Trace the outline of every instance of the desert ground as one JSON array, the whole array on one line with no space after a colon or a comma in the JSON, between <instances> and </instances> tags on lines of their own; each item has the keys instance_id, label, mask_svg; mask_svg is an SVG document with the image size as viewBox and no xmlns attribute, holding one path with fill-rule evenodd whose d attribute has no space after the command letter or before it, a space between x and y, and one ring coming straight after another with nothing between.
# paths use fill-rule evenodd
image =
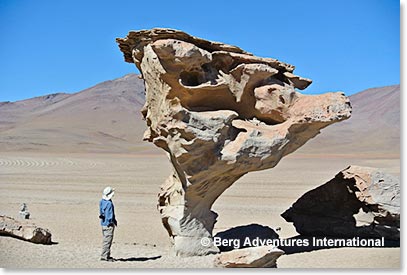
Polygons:
<instances>
[{"instance_id":1,"label":"desert ground","mask_svg":"<svg viewBox=\"0 0 407 275\"><path fill-rule=\"evenodd\" d=\"M170 164L164 153L104 154L37 153L20 151L16 152L4 152L0 154L0 214L17 217L20 204L26 202L31 213L31 221L39 226L47 228L52 232L53 245L39 245L8 237L0 236L0 266L6 268L212 268L214 256L183 258L170 255L168 237L156 208L158 188L170 172ZM255 223L281 229L277 233L283 238L297 236L295 228L279 216L304 193L326 182L350 164L377 167L396 176L400 176L400 160L398 155L309 155L298 152L286 157L275 168L246 175L228 189L214 204L213 210L219 214L214 233L220 232L236 226ZM303 252L296 252L281 256L277 262L278 268L400 268L400 248L332 248ZM111 255L118 260L112 263L100 261L102 236L98 216L98 204L103 188L110 185L116 188L114 200L118 226L115 233Z\"/></svg>"}]
</instances>

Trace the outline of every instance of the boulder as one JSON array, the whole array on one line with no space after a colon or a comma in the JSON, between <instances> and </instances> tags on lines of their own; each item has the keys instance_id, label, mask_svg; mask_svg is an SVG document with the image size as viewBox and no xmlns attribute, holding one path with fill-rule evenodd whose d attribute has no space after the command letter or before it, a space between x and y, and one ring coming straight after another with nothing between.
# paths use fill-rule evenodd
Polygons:
<instances>
[{"instance_id":1,"label":"boulder","mask_svg":"<svg viewBox=\"0 0 407 275\"><path fill-rule=\"evenodd\" d=\"M399 179L375 168L355 166L350 166L340 172L330 181L304 194L287 210L281 216L289 222L293 222L297 232L303 235L312 236L379 238L383 237L389 240L400 240L400 190Z\"/></svg>"},{"instance_id":2,"label":"boulder","mask_svg":"<svg viewBox=\"0 0 407 275\"><path fill-rule=\"evenodd\" d=\"M275 167L283 156L293 152L319 133L322 128L350 117L351 109L349 99L341 92L311 96L299 94L296 89L304 89L311 84L311 80L294 75L294 66L272 58L257 57L235 46L204 40L177 30L163 29L132 31L124 38L116 39L127 62L135 63L144 78L146 90L146 102L142 110L147 126L144 139L165 150L173 167L173 172L161 187L158 206L164 227L168 231L175 255L187 256L202 255L219 252L216 246L201 247L200 239L205 238L212 239L212 231L218 215L210 209L216 199L237 180L249 172Z\"/></svg>"},{"instance_id":3,"label":"boulder","mask_svg":"<svg viewBox=\"0 0 407 275\"><path fill-rule=\"evenodd\" d=\"M52 235L50 231L47 229L40 228L33 224L22 220L18 221L8 216L0 215L0 235L9 236L28 241L33 243L44 244L50 244L52 243L51 239Z\"/></svg>"},{"instance_id":4,"label":"boulder","mask_svg":"<svg viewBox=\"0 0 407 275\"><path fill-rule=\"evenodd\" d=\"M214 263L215 267L236 268L273 268L277 267L277 259L285 252L274 246L260 246L258 247L252 247L239 249L221 253L215 258Z\"/></svg>"}]
</instances>

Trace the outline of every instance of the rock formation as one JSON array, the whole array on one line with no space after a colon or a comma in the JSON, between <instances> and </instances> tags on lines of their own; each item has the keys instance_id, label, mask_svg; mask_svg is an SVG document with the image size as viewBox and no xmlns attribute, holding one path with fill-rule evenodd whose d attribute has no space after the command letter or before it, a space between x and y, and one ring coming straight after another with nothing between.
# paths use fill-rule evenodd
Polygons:
<instances>
[{"instance_id":1,"label":"rock formation","mask_svg":"<svg viewBox=\"0 0 407 275\"><path fill-rule=\"evenodd\" d=\"M214 263L215 267L238 268L270 268L277 267L276 261L285 252L274 246L260 246L258 247L252 247L235 250L228 252L221 253L215 258Z\"/></svg>"},{"instance_id":2,"label":"rock formation","mask_svg":"<svg viewBox=\"0 0 407 275\"><path fill-rule=\"evenodd\" d=\"M161 187L158 206L164 226L169 233L176 255L202 255L219 251L215 246L202 246L200 242L202 237L212 238L212 231L218 215L211 210L212 204L225 190L246 173L274 167L286 155L294 151L319 133L320 129L350 117L351 109L349 101L342 93L331 93L315 96L308 96L298 93L295 89L305 89L312 80L293 75L294 66L269 58L257 57L237 47L194 37L181 31L166 29L151 29L153 30L132 31L124 38L117 39L120 49L124 54L125 61L136 64L145 81L146 93L146 103L142 111L148 127L143 138L166 151L174 169L172 174Z\"/></svg>"},{"instance_id":3,"label":"rock formation","mask_svg":"<svg viewBox=\"0 0 407 275\"><path fill-rule=\"evenodd\" d=\"M13 237L35 243L44 244L52 244L51 238L52 236L49 230L38 227L31 223L24 221L18 221L10 217L6 216L0 215L0 235L4 235Z\"/></svg>"},{"instance_id":4,"label":"rock formation","mask_svg":"<svg viewBox=\"0 0 407 275\"><path fill-rule=\"evenodd\" d=\"M400 236L400 188L398 179L379 170L374 168L354 166L350 166L337 174L332 180L306 193L300 198L286 211L281 216L289 222L293 222L298 233L309 236L352 237L363 237L367 238L382 237L391 240L399 240Z\"/></svg>"}]
</instances>

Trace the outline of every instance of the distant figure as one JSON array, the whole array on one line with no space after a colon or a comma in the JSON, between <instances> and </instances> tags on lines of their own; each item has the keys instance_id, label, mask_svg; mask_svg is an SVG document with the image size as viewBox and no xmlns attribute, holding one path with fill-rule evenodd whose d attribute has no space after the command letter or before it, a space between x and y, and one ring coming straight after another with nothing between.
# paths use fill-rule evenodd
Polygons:
<instances>
[{"instance_id":1,"label":"distant figure","mask_svg":"<svg viewBox=\"0 0 407 275\"><path fill-rule=\"evenodd\" d=\"M29 219L30 215L29 211L28 213L28 208L26 204L27 203L22 203L20 207L20 209L19 213L21 218L25 219Z\"/></svg>"},{"instance_id":2,"label":"distant figure","mask_svg":"<svg viewBox=\"0 0 407 275\"><path fill-rule=\"evenodd\" d=\"M106 261L113 262L114 260L110 255L111 251L110 251L113 240L114 230L117 225L117 222L115 217L114 206L112 200L111 200L114 195L115 191L112 187L106 187L103 191L102 199L100 202L100 213L99 217L101 220L102 231L103 237L103 244L101 257L101 261Z\"/></svg>"}]
</instances>

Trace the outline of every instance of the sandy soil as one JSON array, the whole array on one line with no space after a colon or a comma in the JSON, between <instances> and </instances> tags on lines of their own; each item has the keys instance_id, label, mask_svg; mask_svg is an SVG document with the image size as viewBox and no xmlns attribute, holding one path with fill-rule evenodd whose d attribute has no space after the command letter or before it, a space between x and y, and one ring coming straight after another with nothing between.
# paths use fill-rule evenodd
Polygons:
<instances>
[{"instance_id":1,"label":"sandy soil","mask_svg":"<svg viewBox=\"0 0 407 275\"><path fill-rule=\"evenodd\" d=\"M7 268L29 267L34 268L129 268L135 267L148 268L152 267L161 268L208 268L213 267L214 256L183 258L170 256L168 239L156 208L156 203L159 186L169 174L171 166L164 155L139 155L135 156L96 154L92 155L64 154L0 153L0 213L16 217L21 203L26 202L32 215L32 221L38 225L50 229L53 235L54 245L38 245L7 237L0 237L0 266ZM398 158L373 158L353 156L316 156L310 157L294 154L282 160L275 169L249 174L238 181L218 199L213 208L219 215L214 233L240 225L256 223L282 229L278 232L281 237L291 237L297 235L293 226L280 217L280 214L305 192L329 180L338 172L351 164L378 167L395 175L400 175L400 163ZM333 248L280 256L278 263L278 268L359 268L400 268L400 248ZM99 262L101 246L101 231L98 218L98 204L102 189L109 184L116 188L116 195L114 199L119 226L116 231L111 255L120 260L112 263Z\"/></svg>"}]
</instances>

